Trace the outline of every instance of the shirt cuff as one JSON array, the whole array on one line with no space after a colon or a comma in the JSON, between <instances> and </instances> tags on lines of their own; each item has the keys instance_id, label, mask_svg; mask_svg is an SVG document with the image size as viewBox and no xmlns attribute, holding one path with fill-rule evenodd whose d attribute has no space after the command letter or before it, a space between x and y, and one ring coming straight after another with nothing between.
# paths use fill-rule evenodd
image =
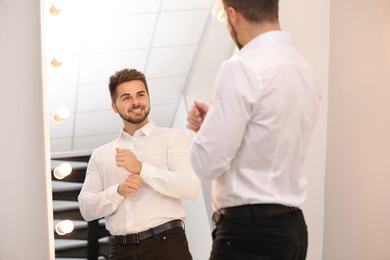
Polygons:
<instances>
[{"instance_id":1,"label":"shirt cuff","mask_svg":"<svg viewBox=\"0 0 390 260\"><path fill-rule=\"evenodd\" d=\"M114 205L118 205L122 202L125 197L120 195L117 191L119 184L109 187L106 191L106 193L109 201L111 201Z\"/></svg>"},{"instance_id":2,"label":"shirt cuff","mask_svg":"<svg viewBox=\"0 0 390 260\"><path fill-rule=\"evenodd\" d=\"M144 163L142 163L142 168L140 174L140 175L144 180L146 183L151 184L152 184L156 168L154 166Z\"/></svg>"}]
</instances>

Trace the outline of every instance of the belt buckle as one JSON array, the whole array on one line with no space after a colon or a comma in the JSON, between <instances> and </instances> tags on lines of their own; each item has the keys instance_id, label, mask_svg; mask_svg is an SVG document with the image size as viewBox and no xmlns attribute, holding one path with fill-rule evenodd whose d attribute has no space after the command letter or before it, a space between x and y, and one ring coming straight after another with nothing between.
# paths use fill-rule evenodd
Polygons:
<instances>
[{"instance_id":1,"label":"belt buckle","mask_svg":"<svg viewBox=\"0 0 390 260\"><path fill-rule=\"evenodd\" d=\"M214 223L215 226L218 224L222 217L222 215L220 211L218 210L219 211L215 211L213 214L212 219Z\"/></svg>"},{"instance_id":2,"label":"belt buckle","mask_svg":"<svg viewBox=\"0 0 390 260\"><path fill-rule=\"evenodd\" d=\"M135 239L136 237L135 241L136 239L135 243L138 244L140 243L139 233L135 233Z\"/></svg>"}]
</instances>

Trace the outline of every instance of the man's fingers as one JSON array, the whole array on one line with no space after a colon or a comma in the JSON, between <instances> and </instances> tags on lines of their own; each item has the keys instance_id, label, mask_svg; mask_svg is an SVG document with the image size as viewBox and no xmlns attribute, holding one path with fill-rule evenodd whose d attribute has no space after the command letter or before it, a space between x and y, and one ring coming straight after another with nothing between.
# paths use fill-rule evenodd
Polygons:
<instances>
[{"instance_id":1,"label":"man's fingers","mask_svg":"<svg viewBox=\"0 0 390 260\"><path fill-rule=\"evenodd\" d=\"M122 148L116 148L116 151L119 152L125 152L130 151L130 149Z\"/></svg>"},{"instance_id":2,"label":"man's fingers","mask_svg":"<svg viewBox=\"0 0 390 260\"><path fill-rule=\"evenodd\" d=\"M194 103L196 107L196 108L199 112L200 115L201 113L205 115L207 112L209 108L205 103L202 103L195 101L195 103Z\"/></svg>"},{"instance_id":3,"label":"man's fingers","mask_svg":"<svg viewBox=\"0 0 390 260\"><path fill-rule=\"evenodd\" d=\"M196 129L200 127L200 125L199 124L195 124L190 122L188 122L187 127L192 130L192 129Z\"/></svg>"},{"instance_id":4,"label":"man's fingers","mask_svg":"<svg viewBox=\"0 0 390 260\"><path fill-rule=\"evenodd\" d=\"M200 115L200 111L198 109L196 105L192 105L190 112L194 114L195 116L199 116Z\"/></svg>"},{"instance_id":5,"label":"man's fingers","mask_svg":"<svg viewBox=\"0 0 390 260\"><path fill-rule=\"evenodd\" d=\"M200 127L198 126L192 125L194 124L187 124L186 127L190 130L195 131L193 132L197 133Z\"/></svg>"},{"instance_id":6,"label":"man's fingers","mask_svg":"<svg viewBox=\"0 0 390 260\"><path fill-rule=\"evenodd\" d=\"M126 181L131 182L140 182L142 184L144 182L143 178L139 175L135 174L131 174L131 176L130 174Z\"/></svg>"},{"instance_id":7,"label":"man's fingers","mask_svg":"<svg viewBox=\"0 0 390 260\"><path fill-rule=\"evenodd\" d=\"M129 149L126 149L116 148L117 155L119 153L123 153L127 150Z\"/></svg>"},{"instance_id":8,"label":"man's fingers","mask_svg":"<svg viewBox=\"0 0 390 260\"><path fill-rule=\"evenodd\" d=\"M189 121L190 120L194 122L199 122L199 124L202 120L202 119L199 115L195 115L194 111L190 111L188 112L187 121Z\"/></svg>"},{"instance_id":9,"label":"man's fingers","mask_svg":"<svg viewBox=\"0 0 390 260\"><path fill-rule=\"evenodd\" d=\"M201 118L199 117L188 117L187 119L188 123L196 125L201 123Z\"/></svg>"},{"instance_id":10,"label":"man's fingers","mask_svg":"<svg viewBox=\"0 0 390 260\"><path fill-rule=\"evenodd\" d=\"M200 115L200 112L196 106L199 103L195 102L195 105L193 105L191 110L188 113L187 119L187 123L186 127L191 130L195 132L197 132L199 129L201 125L202 121L202 119Z\"/></svg>"},{"instance_id":11,"label":"man's fingers","mask_svg":"<svg viewBox=\"0 0 390 260\"><path fill-rule=\"evenodd\" d=\"M125 188L128 189L136 191L140 189L142 186L144 181L142 177L138 175L130 175L127 179L124 184Z\"/></svg>"},{"instance_id":12,"label":"man's fingers","mask_svg":"<svg viewBox=\"0 0 390 260\"><path fill-rule=\"evenodd\" d=\"M141 189L142 186L144 181L142 177L138 175L132 174L123 182L123 183L119 185L118 189L118 193L123 196L128 196L126 195L134 193Z\"/></svg>"},{"instance_id":13,"label":"man's fingers","mask_svg":"<svg viewBox=\"0 0 390 260\"><path fill-rule=\"evenodd\" d=\"M187 128L191 129L189 130L195 130L193 131L200 129L201 125L201 123L188 121L187 124Z\"/></svg>"},{"instance_id":14,"label":"man's fingers","mask_svg":"<svg viewBox=\"0 0 390 260\"><path fill-rule=\"evenodd\" d=\"M188 112L188 117L193 118L195 118L199 117L199 111L197 114L196 111L192 110L191 110L189 111Z\"/></svg>"},{"instance_id":15,"label":"man's fingers","mask_svg":"<svg viewBox=\"0 0 390 260\"><path fill-rule=\"evenodd\" d=\"M125 157L121 156L116 156L117 167L118 166L123 166L123 164L125 161ZM117 165L120 164L122 165Z\"/></svg>"},{"instance_id":16,"label":"man's fingers","mask_svg":"<svg viewBox=\"0 0 390 260\"><path fill-rule=\"evenodd\" d=\"M119 162L123 162L131 151L128 149L124 149L116 148L116 150L117 152L115 156L116 156L116 161Z\"/></svg>"},{"instance_id":17,"label":"man's fingers","mask_svg":"<svg viewBox=\"0 0 390 260\"><path fill-rule=\"evenodd\" d=\"M204 104L196 101L194 101L194 104L195 108L199 110L199 108L202 108L202 104Z\"/></svg>"},{"instance_id":18,"label":"man's fingers","mask_svg":"<svg viewBox=\"0 0 390 260\"><path fill-rule=\"evenodd\" d=\"M126 156L124 155L132 153L131 150L127 149L126 149L116 148L116 154L119 155Z\"/></svg>"},{"instance_id":19,"label":"man's fingers","mask_svg":"<svg viewBox=\"0 0 390 260\"><path fill-rule=\"evenodd\" d=\"M142 186L142 183L140 182L137 183L135 182L131 183L126 183L125 187L129 189L139 190Z\"/></svg>"},{"instance_id":20,"label":"man's fingers","mask_svg":"<svg viewBox=\"0 0 390 260\"><path fill-rule=\"evenodd\" d=\"M125 165L126 164L122 161L117 161L116 164L117 167L124 167Z\"/></svg>"}]
</instances>

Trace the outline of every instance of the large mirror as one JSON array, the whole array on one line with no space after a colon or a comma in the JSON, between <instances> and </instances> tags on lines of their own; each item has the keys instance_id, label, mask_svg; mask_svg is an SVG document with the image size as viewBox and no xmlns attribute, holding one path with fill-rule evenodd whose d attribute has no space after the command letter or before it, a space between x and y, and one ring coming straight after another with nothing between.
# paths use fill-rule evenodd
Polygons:
<instances>
[{"instance_id":1,"label":"large mirror","mask_svg":"<svg viewBox=\"0 0 390 260\"><path fill-rule=\"evenodd\" d=\"M108 77L118 70L125 68L134 68L145 73L149 87L151 102L150 120L163 127L173 127L185 129L185 122L187 107L195 99L205 102L209 102L215 76L222 62L231 56L235 46L224 25L216 19L216 14L221 8L219 0L73 0L45 0L45 14L48 100L50 117L56 117L50 123L50 138L53 175L61 178L53 177L54 225L57 229L55 235L56 257L86 257L89 253L89 259L106 259L108 247L107 234L104 228L104 219L89 224L83 220L78 210L77 196L82 184L88 159L93 149L117 138L119 131L122 127L122 120L112 111L108 88ZM201 201L191 204L186 214L211 212L210 203L205 203L202 196ZM71 174L65 177L58 173L60 166L64 163L69 163L73 169ZM200 226L205 228L205 237L209 237L209 216L204 216L205 223ZM208 255L207 250L205 256L196 255L206 251L200 249L193 252L195 259L206 259ZM195 235L191 246L206 247L200 241L196 242ZM73 224L69 224L61 229L64 220L71 220ZM202 210L192 210L191 207L200 207ZM191 229L191 223L187 223L187 229ZM96 230L91 236L91 228ZM188 235L191 241L191 230Z\"/></svg>"}]
</instances>

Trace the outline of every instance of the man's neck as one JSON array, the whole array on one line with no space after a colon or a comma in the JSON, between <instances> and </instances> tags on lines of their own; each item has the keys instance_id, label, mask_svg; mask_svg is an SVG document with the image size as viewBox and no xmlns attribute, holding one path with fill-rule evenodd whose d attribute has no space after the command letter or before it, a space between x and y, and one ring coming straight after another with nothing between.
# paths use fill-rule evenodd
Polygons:
<instances>
[{"instance_id":1,"label":"man's neck","mask_svg":"<svg viewBox=\"0 0 390 260\"><path fill-rule=\"evenodd\" d=\"M136 131L142 128L142 127L148 123L148 119L145 119L142 123L136 124L130 123L126 121L124 121L124 131L132 136L133 136Z\"/></svg>"},{"instance_id":2,"label":"man's neck","mask_svg":"<svg viewBox=\"0 0 390 260\"><path fill-rule=\"evenodd\" d=\"M274 22L264 21L266 22L258 23L248 22L244 25L244 29L242 32L242 43L240 40L240 43L244 46L255 38L264 33L272 31L276 31L281 30L280 26L278 22Z\"/></svg>"}]
</instances>

